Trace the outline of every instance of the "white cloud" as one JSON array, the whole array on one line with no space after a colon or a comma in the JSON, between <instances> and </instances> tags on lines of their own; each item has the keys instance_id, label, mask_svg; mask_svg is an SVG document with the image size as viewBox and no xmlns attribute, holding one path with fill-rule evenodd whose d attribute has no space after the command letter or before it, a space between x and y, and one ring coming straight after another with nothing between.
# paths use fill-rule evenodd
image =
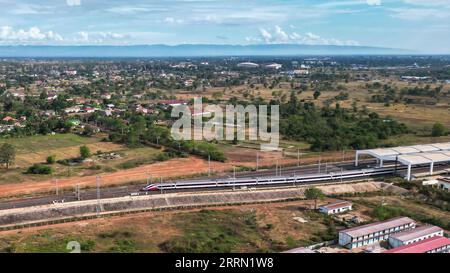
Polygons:
<instances>
[{"instance_id":1,"label":"white cloud","mask_svg":"<svg viewBox=\"0 0 450 273\"><path fill-rule=\"evenodd\" d=\"M381 4L381 0L366 0L367 4L371 6L380 6Z\"/></svg>"},{"instance_id":2,"label":"white cloud","mask_svg":"<svg viewBox=\"0 0 450 273\"><path fill-rule=\"evenodd\" d=\"M309 32L303 35L296 32L289 33L284 30L279 26L275 26L272 30L263 28L259 29L259 37L246 37L246 42L250 43L254 43L263 42L269 44L283 44L292 43L297 44L320 45L359 45L359 43L355 41L351 40L343 41L338 39L332 38L324 38L316 34Z\"/></svg>"},{"instance_id":3,"label":"white cloud","mask_svg":"<svg viewBox=\"0 0 450 273\"><path fill-rule=\"evenodd\" d=\"M426 20L441 19L450 18L450 10L446 9L428 8L396 8L390 10L394 13L391 17L399 18L404 20L408 20L412 21L417 20Z\"/></svg>"},{"instance_id":4,"label":"white cloud","mask_svg":"<svg viewBox=\"0 0 450 273\"><path fill-rule=\"evenodd\" d=\"M110 43L112 42L121 41L126 38L130 37L129 35L111 32L91 32L81 31L77 33L77 37L73 39L74 42L82 44L92 43L96 44L105 43Z\"/></svg>"},{"instance_id":5,"label":"white cloud","mask_svg":"<svg viewBox=\"0 0 450 273\"><path fill-rule=\"evenodd\" d=\"M119 6L117 7L113 7L106 10L109 12L116 13L118 14L127 15L139 13L147 12L151 11L149 9L144 7L130 6Z\"/></svg>"},{"instance_id":6,"label":"white cloud","mask_svg":"<svg viewBox=\"0 0 450 273\"><path fill-rule=\"evenodd\" d=\"M81 4L81 0L66 0L67 5L70 6L80 6Z\"/></svg>"},{"instance_id":7,"label":"white cloud","mask_svg":"<svg viewBox=\"0 0 450 273\"><path fill-rule=\"evenodd\" d=\"M404 0L405 3L414 5L427 6L448 6L450 5L450 1L448 0Z\"/></svg>"},{"instance_id":8,"label":"white cloud","mask_svg":"<svg viewBox=\"0 0 450 273\"><path fill-rule=\"evenodd\" d=\"M180 24L184 22L182 19L176 19L172 17L166 17L163 21L164 23L171 24Z\"/></svg>"},{"instance_id":9,"label":"white cloud","mask_svg":"<svg viewBox=\"0 0 450 273\"><path fill-rule=\"evenodd\" d=\"M82 32L78 32L78 34L80 38L78 38L82 41L87 42L89 41L89 33L88 33L84 31L80 31Z\"/></svg>"},{"instance_id":10,"label":"white cloud","mask_svg":"<svg viewBox=\"0 0 450 273\"><path fill-rule=\"evenodd\" d=\"M59 42L64 40L62 36L52 31L43 32L37 27L32 27L27 30L22 29L16 30L9 26L2 26L0 29L0 43L35 43L52 41L55 42Z\"/></svg>"}]
</instances>

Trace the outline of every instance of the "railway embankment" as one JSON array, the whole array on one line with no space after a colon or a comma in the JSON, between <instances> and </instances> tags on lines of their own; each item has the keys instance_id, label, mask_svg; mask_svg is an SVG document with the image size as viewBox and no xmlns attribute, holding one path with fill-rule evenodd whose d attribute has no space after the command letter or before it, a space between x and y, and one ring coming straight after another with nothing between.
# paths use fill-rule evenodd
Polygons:
<instances>
[{"instance_id":1,"label":"railway embankment","mask_svg":"<svg viewBox=\"0 0 450 273\"><path fill-rule=\"evenodd\" d=\"M35 226L89 219L97 217L102 217L157 210L185 209L218 206L234 205L255 203L278 202L298 200L304 198L304 192L307 186L278 189L243 189L232 191L176 193L158 194L135 196L128 196L116 198L70 202L4 210L0 210L0 230L4 230ZM372 192L381 190L386 187L386 183L376 182L360 182L362 183L338 184L317 186L326 194L339 194L353 192Z\"/></svg>"}]
</instances>

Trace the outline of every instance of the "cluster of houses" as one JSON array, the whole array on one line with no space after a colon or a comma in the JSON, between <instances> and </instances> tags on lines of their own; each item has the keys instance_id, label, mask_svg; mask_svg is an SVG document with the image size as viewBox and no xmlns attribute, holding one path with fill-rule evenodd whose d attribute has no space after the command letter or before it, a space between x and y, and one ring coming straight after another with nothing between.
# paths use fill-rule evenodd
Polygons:
<instances>
[{"instance_id":1,"label":"cluster of houses","mask_svg":"<svg viewBox=\"0 0 450 273\"><path fill-rule=\"evenodd\" d=\"M5 116L7 117L2 118L0 124L0 133L8 132L12 131L15 127L23 128L26 126L21 123L22 120L22 122L26 120L26 117L24 116L21 117L20 120L18 120L10 116Z\"/></svg>"},{"instance_id":2,"label":"cluster of houses","mask_svg":"<svg viewBox=\"0 0 450 273\"><path fill-rule=\"evenodd\" d=\"M356 249L361 249L365 252L372 253L450 253L450 239L446 237L442 228L432 225L418 225L415 221L408 217L399 217L391 219L341 230L338 237L338 245L351 250ZM319 212L330 215L348 212L352 210L352 203L347 201L339 201L324 205L319 207ZM305 253L315 252L310 249L304 248L298 248L286 252ZM441 180L450 184L450 179Z\"/></svg>"}]
</instances>

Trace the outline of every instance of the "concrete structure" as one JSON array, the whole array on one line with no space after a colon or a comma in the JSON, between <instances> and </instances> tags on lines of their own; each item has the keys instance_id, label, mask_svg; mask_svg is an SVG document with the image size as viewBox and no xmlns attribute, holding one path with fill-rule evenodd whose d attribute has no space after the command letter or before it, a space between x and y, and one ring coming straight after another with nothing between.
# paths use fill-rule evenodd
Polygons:
<instances>
[{"instance_id":1,"label":"concrete structure","mask_svg":"<svg viewBox=\"0 0 450 273\"><path fill-rule=\"evenodd\" d=\"M450 253L450 239L440 236L437 236L430 238L414 243L406 245L401 246L384 252L382 253Z\"/></svg>"},{"instance_id":2,"label":"concrete structure","mask_svg":"<svg viewBox=\"0 0 450 273\"><path fill-rule=\"evenodd\" d=\"M438 188L443 190L450 191L450 178L442 178L438 179L438 185L437 183Z\"/></svg>"},{"instance_id":3,"label":"concrete structure","mask_svg":"<svg viewBox=\"0 0 450 273\"><path fill-rule=\"evenodd\" d=\"M340 231L339 234L339 245L351 249L365 246L374 244L388 239L390 235L403 231L415 228L416 224L415 221L407 217L398 217L386 221L378 222L361 226Z\"/></svg>"},{"instance_id":4,"label":"concrete structure","mask_svg":"<svg viewBox=\"0 0 450 273\"><path fill-rule=\"evenodd\" d=\"M437 178L439 179L435 179L424 181L422 183L423 186L433 186L438 188L442 190L450 191L450 178Z\"/></svg>"},{"instance_id":5,"label":"concrete structure","mask_svg":"<svg viewBox=\"0 0 450 273\"><path fill-rule=\"evenodd\" d=\"M362 150L356 151L355 166L358 166L359 155L369 155L375 157L382 168L385 161L396 161L407 166L406 180L411 180L411 170L412 166L421 165L430 165L430 175L434 174L433 173L435 163L441 163L450 162L450 142L445 143L439 143L424 145L419 145L409 146L378 149Z\"/></svg>"},{"instance_id":6,"label":"concrete structure","mask_svg":"<svg viewBox=\"0 0 450 273\"><path fill-rule=\"evenodd\" d=\"M265 67L269 69L275 69L277 70L282 68L282 65L280 64L274 63L272 64L266 65Z\"/></svg>"},{"instance_id":7,"label":"concrete structure","mask_svg":"<svg viewBox=\"0 0 450 273\"><path fill-rule=\"evenodd\" d=\"M343 201L339 201L341 202L337 202L322 206L319 207L319 211L328 215L333 214L341 213L347 211L352 210L352 204L351 202Z\"/></svg>"},{"instance_id":8,"label":"concrete structure","mask_svg":"<svg viewBox=\"0 0 450 273\"><path fill-rule=\"evenodd\" d=\"M308 248L303 247L299 247L299 248L292 249L282 252L283 253L317 253L312 250Z\"/></svg>"},{"instance_id":9,"label":"concrete structure","mask_svg":"<svg viewBox=\"0 0 450 273\"><path fill-rule=\"evenodd\" d=\"M245 62L237 64L238 67L247 68L255 68L259 67L259 64L254 63L250 62Z\"/></svg>"},{"instance_id":10,"label":"concrete structure","mask_svg":"<svg viewBox=\"0 0 450 273\"><path fill-rule=\"evenodd\" d=\"M389 237L389 242L390 246L394 248L399 247L403 245L407 245L433 237L438 236L443 236L443 229L439 227L430 225L425 225L413 229L394 234Z\"/></svg>"}]
</instances>

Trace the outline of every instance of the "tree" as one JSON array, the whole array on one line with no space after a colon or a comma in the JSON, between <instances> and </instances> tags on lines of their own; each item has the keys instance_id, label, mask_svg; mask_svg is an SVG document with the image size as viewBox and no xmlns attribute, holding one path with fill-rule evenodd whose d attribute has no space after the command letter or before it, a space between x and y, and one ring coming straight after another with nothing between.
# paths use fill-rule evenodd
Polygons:
<instances>
[{"instance_id":1,"label":"tree","mask_svg":"<svg viewBox=\"0 0 450 273\"><path fill-rule=\"evenodd\" d=\"M323 199L325 195L324 194L320 189L313 187L309 188L305 191L305 196L307 199L314 200L314 208L316 211L317 207L317 200L319 199Z\"/></svg>"},{"instance_id":2,"label":"tree","mask_svg":"<svg viewBox=\"0 0 450 273\"><path fill-rule=\"evenodd\" d=\"M10 165L14 162L16 153L14 146L13 146L10 144L4 143L0 148L0 164L5 164L6 168L8 169Z\"/></svg>"},{"instance_id":3,"label":"tree","mask_svg":"<svg viewBox=\"0 0 450 273\"><path fill-rule=\"evenodd\" d=\"M317 90L313 93L313 96L315 100L318 99L321 94L321 92Z\"/></svg>"},{"instance_id":4,"label":"tree","mask_svg":"<svg viewBox=\"0 0 450 273\"><path fill-rule=\"evenodd\" d=\"M85 159L90 157L91 156L91 152L89 148L86 146L84 145L80 147L80 155L82 159Z\"/></svg>"},{"instance_id":5,"label":"tree","mask_svg":"<svg viewBox=\"0 0 450 273\"><path fill-rule=\"evenodd\" d=\"M46 160L47 164L54 164L56 161L56 157L55 155L51 155L47 157Z\"/></svg>"},{"instance_id":6,"label":"tree","mask_svg":"<svg viewBox=\"0 0 450 273\"><path fill-rule=\"evenodd\" d=\"M446 133L446 128L440 123L435 123L432 128L432 135L433 137L437 137L444 136Z\"/></svg>"}]
</instances>

